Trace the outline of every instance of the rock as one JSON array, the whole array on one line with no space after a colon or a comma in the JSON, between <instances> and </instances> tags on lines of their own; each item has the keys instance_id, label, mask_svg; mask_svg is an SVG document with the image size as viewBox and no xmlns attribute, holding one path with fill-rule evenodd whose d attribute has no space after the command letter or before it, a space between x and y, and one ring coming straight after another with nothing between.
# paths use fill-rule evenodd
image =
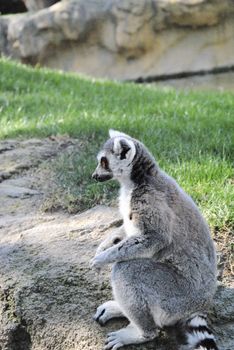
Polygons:
<instances>
[{"instance_id":1,"label":"rock","mask_svg":"<svg viewBox=\"0 0 234 350\"><path fill-rule=\"evenodd\" d=\"M225 288L224 286L220 285L216 294L216 297L214 305L214 315L219 321L224 323L229 322L234 322L234 302L233 304L234 280L233 283L230 287L231 288ZM234 331L233 333L233 340L234 338Z\"/></svg>"},{"instance_id":2,"label":"rock","mask_svg":"<svg viewBox=\"0 0 234 350\"><path fill-rule=\"evenodd\" d=\"M216 296L214 303L213 317L212 317L214 329L219 336L219 343L220 349L232 350L234 346L234 301L233 303L234 297L234 282L231 287L220 286L217 291Z\"/></svg>"},{"instance_id":3,"label":"rock","mask_svg":"<svg viewBox=\"0 0 234 350\"><path fill-rule=\"evenodd\" d=\"M56 137L52 138L52 137L45 140L33 139L25 141L13 141L15 140L0 141L0 182L5 179L7 179L23 170L31 168L36 166L43 161L56 155L58 152L72 144L73 140L67 140L66 138Z\"/></svg>"},{"instance_id":4,"label":"rock","mask_svg":"<svg viewBox=\"0 0 234 350\"><path fill-rule=\"evenodd\" d=\"M89 268L89 262L93 255L98 244L120 221L117 209L102 206L98 206L86 212L72 216L64 214L45 215L39 214L27 215L23 218L8 221L0 233L0 257L1 273L0 278L1 292L0 319L1 334L0 339L3 350L23 349L46 350L73 350L97 350L103 347L105 336L108 331L119 328L127 322L121 321L110 322L107 326L102 328L92 320L92 315L99 304L111 297L111 293L109 281L109 269L98 274ZM223 350L232 349L234 329L233 307L231 303L234 297L234 290L223 286L218 291L213 314L213 319L218 338ZM158 340L141 346L129 347L129 349L152 350L156 348L160 350L176 349L173 341L161 336Z\"/></svg>"},{"instance_id":5,"label":"rock","mask_svg":"<svg viewBox=\"0 0 234 350\"><path fill-rule=\"evenodd\" d=\"M14 149L14 148L20 143L14 140L6 140L8 141L4 141L0 142L0 154L7 151Z\"/></svg>"},{"instance_id":6,"label":"rock","mask_svg":"<svg viewBox=\"0 0 234 350\"><path fill-rule=\"evenodd\" d=\"M53 181L53 172L48 172L46 163L53 161L53 158L64 152L70 152L75 146L78 150L79 143L75 140L70 138L59 136L61 137L52 137L45 139L33 139L25 141L13 140L0 141L0 201L5 204L0 206L0 228L6 226L8 222L14 222L18 216L20 220L30 212L32 216L37 212L44 201L49 189L56 185Z\"/></svg>"},{"instance_id":7,"label":"rock","mask_svg":"<svg viewBox=\"0 0 234 350\"><path fill-rule=\"evenodd\" d=\"M79 72L98 77L107 77L123 80L177 75L183 73L190 73L220 69L227 69L234 64L234 0L174 0L145 0L141 1L135 0L82 0L78 1L70 0L64 0L48 8L34 13L0 19L0 53L19 59L24 62L34 64L38 63L50 67ZM30 1L32 8L35 1Z\"/></svg>"},{"instance_id":8,"label":"rock","mask_svg":"<svg viewBox=\"0 0 234 350\"><path fill-rule=\"evenodd\" d=\"M8 181L4 181L4 183L0 183L0 198L7 196L13 198L26 198L29 196L38 195L41 193L38 191L27 188L10 184L6 183Z\"/></svg>"}]
</instances>

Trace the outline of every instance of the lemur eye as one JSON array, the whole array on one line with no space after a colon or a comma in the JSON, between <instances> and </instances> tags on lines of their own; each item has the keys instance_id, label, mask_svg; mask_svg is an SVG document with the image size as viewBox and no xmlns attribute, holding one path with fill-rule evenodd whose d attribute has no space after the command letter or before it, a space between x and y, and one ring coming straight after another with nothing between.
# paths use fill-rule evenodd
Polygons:
<instances>
[{"instance_id":1,"label":"lemur eye","mask_svg":"<svg viewBox=\"0 0 234 350\"><path fill-rule=\"evenodd\" d=\"M105 169L108 169L108 161L106 157L102 157L100 162L102 167Z\"/></svg>"}]
</instances>

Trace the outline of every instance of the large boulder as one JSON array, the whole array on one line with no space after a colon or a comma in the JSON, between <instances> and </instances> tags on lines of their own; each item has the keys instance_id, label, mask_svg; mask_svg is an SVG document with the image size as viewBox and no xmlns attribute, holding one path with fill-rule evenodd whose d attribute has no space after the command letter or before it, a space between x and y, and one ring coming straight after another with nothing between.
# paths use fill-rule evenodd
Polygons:
<instances>
[{"instance_id":1,"label":"large boulder","mask_svg":"<svg viewBox=\"0 0 234 350\"><path fill-rule=\"evenodd\" d=\"M120 79L135 79L156 76L166 76L218 69L224 70L234 65L234 0L228 0L150 0L98 0L64 0L52 6L34 13L0 19L0 53L19 59L24 62L34 64L38 63L46 66L79 72L99 77L106 77Z\"/></svg>"}]
</instances>

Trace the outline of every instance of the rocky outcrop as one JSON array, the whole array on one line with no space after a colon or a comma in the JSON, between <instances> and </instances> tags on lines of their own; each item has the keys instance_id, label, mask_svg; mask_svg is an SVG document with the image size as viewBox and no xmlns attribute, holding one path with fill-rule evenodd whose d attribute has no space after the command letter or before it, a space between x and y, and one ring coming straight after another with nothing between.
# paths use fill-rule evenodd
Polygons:
<instances>
[{"instance_id":1,"label":"rocky outcrop","mask_svg":"<svg viewBox=\"0 0 234 350\"><path fill-rule=\"evenodd\" d=\"M1 178L0 189L0 199L3 204L0 208L0 350L93 350L102 349L107 332L121 327L127 322L123 320L110 322L103 329L91 319L97 306L112 296L109 280L110 271L107 269L98 274L89 268L89 262L101 240L112 231L114 227L119 226L121 222L117 208L102 206L97 206L81 214L69 215L63 212L46 214L40 211L44 190L39 184L39 173L43 168L38 166L65 150L79 148L77 140L59 137L42 140L15 141L11 140L0 142L0 155L1 173L6 175ZM210 314L221 350L230 350L234 349L234 289L230 282L219 287L215 297L214 306ZM177 349L174 340L167 337L162 333L158 339L151 343L129 348L139 350L160 350ZM48 174L43 176L43 186L52 184L53 178Z\"/></svg>"},{"instance_id":2,"label":"rocky outcrop","mask_svg":"<svg viewBox=\"0 0 234 350\"><path fill-rule=\"evenodd\" d=\"M234 0L228 0L163 0L102 0L98 1L92 0L64 0L48 8L34 13L16 17L12 16L0 19L0 53L19 59L24 62L34 64L38 63L42 65L79 72L94 76L121 79L135 79L156 76L175 75L185 72L191 73L216 69L227 69L234 64Z\"/></svg>"}]
</instances>

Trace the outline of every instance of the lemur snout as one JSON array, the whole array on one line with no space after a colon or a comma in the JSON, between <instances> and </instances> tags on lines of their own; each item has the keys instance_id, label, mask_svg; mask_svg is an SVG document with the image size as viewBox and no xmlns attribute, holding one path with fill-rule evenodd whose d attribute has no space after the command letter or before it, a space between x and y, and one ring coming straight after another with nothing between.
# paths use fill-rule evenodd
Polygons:
<instances>
[{"instance_id":1,"label":"lemur snout","mask_svg":"<svg viewBox=\"0 0 234 350\"><path fill-rule=\"evenodd\" d=\"M92 175L92 178L96 180L97 182L98 178L98 175L95 171Z\"/></svg>"},{"instance_id":2,"label":"lemur snout","mask_svg":"<svg viewBox=\"0 0 234 350\"><path fill-rule=\"evenodd\" d=\"M113 175L112 173L99 174L98 175L95 171L92 176L92 178L99 182L102 182L112 179Z\"/></svg>"}]
</instances>

